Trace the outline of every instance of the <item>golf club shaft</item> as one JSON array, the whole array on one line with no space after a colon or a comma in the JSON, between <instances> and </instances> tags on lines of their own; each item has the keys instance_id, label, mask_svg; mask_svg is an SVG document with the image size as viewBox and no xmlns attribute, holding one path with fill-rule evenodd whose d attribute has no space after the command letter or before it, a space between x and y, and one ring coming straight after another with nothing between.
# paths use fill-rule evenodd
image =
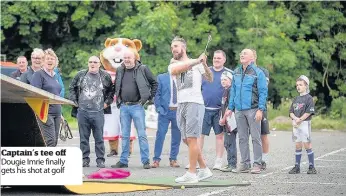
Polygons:
<instances>
[{"instance_id":1,"label":"golf club shaft","mask_svg":"<svg viewBox=\"0 0 346 196\"><path fill-rule=\"evenodd\" d=\"M208 39L204 52L205 53L209 44L209 43L211 40L211 34L209 34Z\"/></svg>"}]
</instances>

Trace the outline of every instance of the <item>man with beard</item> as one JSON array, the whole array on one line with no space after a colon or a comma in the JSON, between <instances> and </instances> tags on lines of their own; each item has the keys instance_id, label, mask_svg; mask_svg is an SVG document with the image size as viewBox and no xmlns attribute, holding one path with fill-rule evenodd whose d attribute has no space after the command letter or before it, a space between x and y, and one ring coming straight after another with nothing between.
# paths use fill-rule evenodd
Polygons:
<instances>
[{"instance_id":1,"label":"man with beard","mask_svg":"<svg viewBox=\"0 0 346 196\"><path fill-rule=\"evenodd\" d=\"M31 83L31 79L33 74L37 71L41 70L45 54L43 50L41 49L35 48L32 53L31 56L31 61L32 65L28 68L28 70L21 75L20 78L21 81L26 83L29 84Z\"/></svg>"},{"instance_id":2,"label":"man with beard","mask_svg":"<svg viewBox=\"0 0 346 196\"><path fill-rule=\"evenodd\" d=\"M182 139L187 145L189 149L189 160L190 166L187 172L182 176L175 179L175 183L196 183L199 181L205 180L213 175L209 168L207 168L202 155L201 150L196 139L201 136L203 120L205 110L203 98L201 90L202 80L202 76L209 82L213 81L213 76L206 63L206 57L204 53L197 59L189 59L186 53L186 41L181 38L177 37L172 40L171 49L174 60L178 61L178 62L170 64L168 68L170 74L176 77L178 93L177 123L180 130ZM197 162L199 163L200 169L197 175L196 166Z\"/></svg>"}]
</instances>

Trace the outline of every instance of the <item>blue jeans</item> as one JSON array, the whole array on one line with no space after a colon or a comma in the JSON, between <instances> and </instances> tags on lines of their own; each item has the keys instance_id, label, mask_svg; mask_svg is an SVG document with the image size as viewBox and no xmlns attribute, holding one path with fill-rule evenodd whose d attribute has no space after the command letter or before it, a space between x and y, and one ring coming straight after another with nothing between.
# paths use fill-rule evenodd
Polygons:
<instances>
[{"instance_id":1,"label":"blue jeans","mask_svg":"<svg viewBox=\"0 0 346 196\"><path fill-rule=\"evenodd\" d=\"M140 148L141 162L144 164L149 163L149 146L147 137L146 133L145 116L145 111L142 105L139 104L135 105L126 105L122 104L120 108L120 117L122 133L122 151L120 159L120 162L124 164L128 164L129 148L130 141L131 123L132 119L134 121L135 129L136 127L139 143Z\"/></svg>"},{"instance_id":2,"label":"blue jeans","mask_svg":"<svg viewBox=\"0 0 346 196\"><path fill-rule=\"evenodd\" d=\"M168 114L164 115L159 114L158 119L158 131L157 129L155 144L153 161L159 161L162 159L160 158L162 151L163 145L165 138L166 134L168 130L169 123L171 123L171 145L170 156L169 160L171 161L173 160L177 160L177 156L179 152L179 150L181 139L181 134L179 129L177 125L176 114L176 110L172 111L173 110L168 110Z\"/></svg>"}]
</instances>

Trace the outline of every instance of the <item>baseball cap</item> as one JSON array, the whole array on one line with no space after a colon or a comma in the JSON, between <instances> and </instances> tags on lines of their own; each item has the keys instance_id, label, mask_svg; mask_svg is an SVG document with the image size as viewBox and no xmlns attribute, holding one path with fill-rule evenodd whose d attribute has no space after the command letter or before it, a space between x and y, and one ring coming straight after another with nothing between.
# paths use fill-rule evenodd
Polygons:
<instances>
[{"instance_id":1,"label":"baseball cap","mask_svg":"<svg viewBox=\"0 0 346 196\"><path fill-rule=\"evenodd\" d=\"M309 93L310 92L309 87L309 78L307 76L303 75L301 75L301 77L300 75L298 79L300 79L306 82L307 86L307 93Z\"/></svg>"},{"instance_id":2,"label":"baseball cap","mask_svg":"<svg viewBox=\"0 0 346 196\"><path fill-rule=\"evenodd\" d=\"M308 86L309 86L309 80L307 76L303 75L301 75L301 77L300 75L298 79L301 79L305 81Z\"/></svg>"},{"instance_id":3,"label":"baseball cap","mask_svg":"<svg viewBox=\"0 0 346 196\"><path fill-rule=\"evenodd\" d=\"M233 74L229 71L224 71L221 76L221 79L229 78L231 81L233 77Z\"/></svg>"}]
</instances>

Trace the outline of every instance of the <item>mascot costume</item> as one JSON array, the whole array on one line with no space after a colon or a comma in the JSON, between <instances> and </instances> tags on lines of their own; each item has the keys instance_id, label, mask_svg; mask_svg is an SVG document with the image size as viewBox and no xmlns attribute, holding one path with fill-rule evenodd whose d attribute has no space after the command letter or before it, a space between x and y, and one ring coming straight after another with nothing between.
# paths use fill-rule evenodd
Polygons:
<instances>
[{"instance_id":1,"label":"mascot costume","mask_svg":"<svg viewBox=\"0 0 346 196\"><path fill-rule=\"evenodd\" d=\"M112 77L113 83L115 80L116 72L116 68L120 66L123 62L124 48L130 48L136 51L136 59L139 60L140 58L138 52L142 47L142 42L136 39L132 40L125 38L116 38L112 39L108 38L105 42L105 49L101 51L100 58L102 64L105 69ZM117 155L119 153L118 149L119 143L119 138L121 138L120 110L117 107L116 101L116 97L114 97L114 101L111 105L112 114L104 114L105 119L104 130L104 140L108 140L110 147L110 154L107 155L108 157ZM133 151L133 145L135 138L135 129L133 121L131 125L130 144L130 156Z\"/></svg>"}]
</instances>

